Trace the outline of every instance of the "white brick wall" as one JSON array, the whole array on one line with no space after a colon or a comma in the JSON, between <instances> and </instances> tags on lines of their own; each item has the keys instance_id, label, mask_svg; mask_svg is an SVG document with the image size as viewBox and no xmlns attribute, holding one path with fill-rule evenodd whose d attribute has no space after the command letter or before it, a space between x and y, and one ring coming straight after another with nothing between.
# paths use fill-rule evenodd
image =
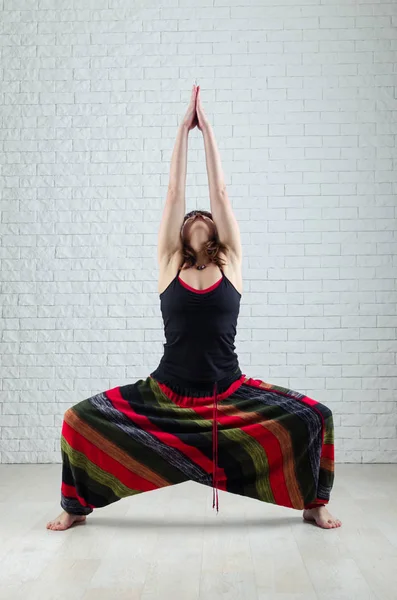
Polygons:
<instances>
[{"instance_id":1,"label":"white brick wall","mask_svg":"<svg viewBox=\"0 0 397 600\"><path fill-rule=\"evenodd\" d=\"M244 289L236 344L243 373L298 390L328 405L334 412L336 461L341 462L397 462L396 159L397 110L396 97L397 6L396 2L316 0L307 3L294 0L251 0L251 4L219 0L214 5L188 0L166 2L166 6L121 0L2 0L0 21L1 87L0 181L1 185L1 350L0 463L60 462L60 428L66 408L95 393L148 376L160 360L164 341L157 289L157 233L168 182L169 165L177 128L185 111L195 76L202 89L203 104L216 133L230 198L242 231ZM209 207L202 134L196 129L190 136L186 210Z\"/></svg>"}]
</instances>

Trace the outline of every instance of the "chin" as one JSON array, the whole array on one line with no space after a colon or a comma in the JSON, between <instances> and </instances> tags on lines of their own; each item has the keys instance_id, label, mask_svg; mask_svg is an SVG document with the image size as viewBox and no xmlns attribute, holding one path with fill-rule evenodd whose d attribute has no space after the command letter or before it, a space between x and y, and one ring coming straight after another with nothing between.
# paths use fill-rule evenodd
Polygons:
<instances>
[{"instance_id":1,"label":"chin","mask_svg":"<svg viewBox=\"0 0 397 600\"><path fill-rule=\"evenodd\" d=\"M210 236L208 236L204 239L201 238L200 241L197 241L197 245L203 245L205 244L211 239ZM189 238L185 238L185 242L191 246L192 246L192 240Z\"/></svg>"}]
</instances>

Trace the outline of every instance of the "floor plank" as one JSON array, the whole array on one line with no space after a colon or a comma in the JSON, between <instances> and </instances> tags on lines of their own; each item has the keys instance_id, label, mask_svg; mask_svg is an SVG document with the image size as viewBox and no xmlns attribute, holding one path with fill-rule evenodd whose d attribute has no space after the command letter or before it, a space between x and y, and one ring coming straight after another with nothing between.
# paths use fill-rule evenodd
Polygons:
<instances>
[{"instance_id":1,"label":"floor plank","mask_svg":"<svg viewBox=\"0 0 397 600\"><path fill-rule=\"evenodd\" d=\"M329 510L342 521L342 528L325 530L302 520L302 512L219 491L219 514L212 509L212 489L192 482L140 494L94 511L84 523L64 532L46 530L46 523L61 512L59 501L60 465L0 465L0 600L115 600L217 600L340 600L358 598L366 600L397 600L397 464L338 464Z\"/></svg>"}]
</instances>

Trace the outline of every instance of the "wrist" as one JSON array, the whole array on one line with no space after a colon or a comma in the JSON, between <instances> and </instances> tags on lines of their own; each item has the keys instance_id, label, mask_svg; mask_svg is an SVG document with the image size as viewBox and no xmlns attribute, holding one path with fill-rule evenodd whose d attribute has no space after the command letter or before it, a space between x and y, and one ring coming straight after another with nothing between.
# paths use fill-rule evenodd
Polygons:
<instances>
[{"instance_id":1,"label":"wrist","mask_svg":"<svg viewBox=\"0 0 397 600\"><path fill-rule=\"evenodd\" d=\"M205 134L209 132L211 128L211 126L209 122L205 122L207 123L203 123L201 129L202 133Z\"/></svg>"},{"instance_id":2,"label":"wrist","mask_svg":"<svg viewBox=\"0 0 397 600\"><path fill-rule=\"evenodd\" d=\"M181 122L181 123L179 127L180 131L187 135L189 134L189 127L185 122Z\"/></svg>"}]
</instances>

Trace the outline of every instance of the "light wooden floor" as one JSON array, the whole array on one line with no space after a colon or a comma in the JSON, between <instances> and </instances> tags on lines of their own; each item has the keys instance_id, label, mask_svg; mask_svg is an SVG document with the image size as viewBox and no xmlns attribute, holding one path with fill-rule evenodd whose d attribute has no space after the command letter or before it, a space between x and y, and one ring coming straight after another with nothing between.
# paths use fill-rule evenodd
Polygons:
<instances>
[{"instance_id":1,"label":"light wooden floor","mask_svg":"<svg viewBox=\"0 0 397 600\"><path fill-rule=\"evenodd\" d=\"M105 508L94 510L85 523L62 532L46 530L46 523L60 513L59 496L61 465L0 465L0 599L5 600L236 600L340 600L397 600L397 464L336 464L334 487L329 510L344 523L339 529L324 530L302 521L302 512L219 491L219 514L212 510L212 488L189 482L124 499Z\"/></svg>"}]
</instances>

